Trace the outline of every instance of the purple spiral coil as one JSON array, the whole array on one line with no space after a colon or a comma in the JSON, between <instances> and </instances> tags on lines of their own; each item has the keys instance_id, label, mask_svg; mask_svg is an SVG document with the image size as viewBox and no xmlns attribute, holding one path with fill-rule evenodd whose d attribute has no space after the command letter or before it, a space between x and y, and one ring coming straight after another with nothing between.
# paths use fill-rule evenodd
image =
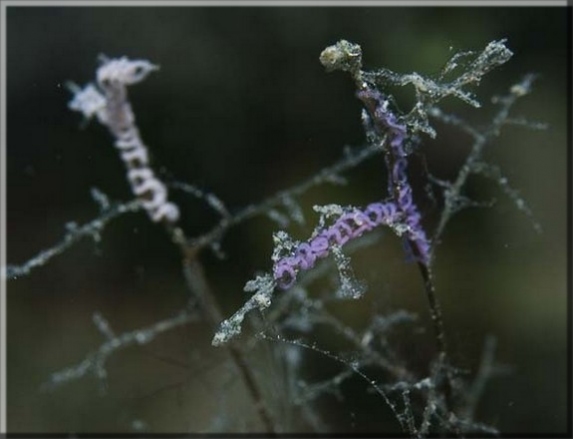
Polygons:
<instances>
[{"instance_id":1,"label":"purple spiral coil","mask_svg":"<svg viewBox=\"0 0 573 439\"><path fill-rule=\"evenodd\" d=\"M329 253L332 245L342 246L351 240L356 238L380 225L386 225L396 223L400 215L399 210L393 202L387 203L373 203L367 206L365 210L356 209L346 212L338 218L336 222L316 235L307 242L302 242L292 254L281 259L274 265L273 274L278 286L282 289L289 289L296 280L297 273L301 270L307 270L312 268L318 259L325 258Z\"/></svg>"},{"instance_id":2,"label":"purple spiral coil","mask_svg":"<svg viewBox=\"0 0 573 439\"><path fill-rule=\"evenodd\" d=\"M371 118L367 121L368 125L376 128L381 133L388 132L390 147L387 152L386 162L389 168L389 189L395 200L383 203L379 202L369 204L364 210L354 209L341 215L334 224L320 232L308 241L300 244L293 253L277 261L273 268L273 276L280 289L288 289L295 283L298 271L311 269L318 259L326 257L333 245L341 246L380 225L402 224L407 226L406 237L416 249L418 260L428 266L430 259L430 244L421 225L421 216L413 200L412 189L408 181L406 171L408 164L403 144L407 134L406 126L399 123L398 118L388 109L389 103L379 91L372 87L367 86L357 92L357 96L364 104Z\"/></svg>"}]
</instances>

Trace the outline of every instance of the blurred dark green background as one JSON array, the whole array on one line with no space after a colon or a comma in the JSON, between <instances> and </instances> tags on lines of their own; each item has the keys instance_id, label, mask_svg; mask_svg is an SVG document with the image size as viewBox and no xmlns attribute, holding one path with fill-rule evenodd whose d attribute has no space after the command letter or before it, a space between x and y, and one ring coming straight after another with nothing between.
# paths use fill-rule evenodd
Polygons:
<instances>
[{"instance_id":1,"label":"blurred dark green background","mask_svg":"<svg viewBox=\"0 0 573 439\"><path fill-rule=\"evenodd\" d=\"M471 179L467 194L480 200L499 199L495 208L466 210L453 219L436 254L435 276L451 348L457 365L475 374L485 337L493 334L498 340L497 359L511 370L487 385L476 419L496 426L504 433L553 434L566 432L567 353L566 346L566 205L567 47L567 12L565 8L311 7L7 7L8 141L8 263L20 263L60 240L69 221L84 223L98 214L89 189L95 186L115 200L131 199L123 167L106 131L95 122L81 130L81 116L68 110L67 79L82 84L93 80L99 54L149 59L162 69L129 91L140 129L163 178L193 183L218 195L232 212L296 183L339 158L345 145L359 145L364 141L359 106L349 77L340 73L326 74L317 59L323 48L343 38L362 45L366 68L386 67L398 72L436 73L456 51L481 49L492 40L505 38L515 57L486 76L475 92L484 107L474 110L450 98L442 106L480 125L495 111L488 97L505 91L526 73L539 73L533 94L521 99L513 114L549 124L544 132L509 126L485 155L499 166L529 204L545 233L537 235L529 222L489 180ZM221 351L208 346L212 335L199 323L166 334L145 348L129 349L110 357L107 394L101 397L96 379L88 377L47 394L38 389L51 373L80 361L104 341L90 320L96 310L106 317L117 334L167 318L187 303L178 254L163 231L141 213L128 215L110 225L99 244L83 242L26 278L8 283L8 427L10 432L205 431L218 413L234 413L222 427L232 431L253 430L252 410L241 387L232 381ZM388 311L405 308L419 315L418 328L427 328L425 336L404 341L403 352L416 368L417 357L424 365L433 348L427 305L415 267L405 262L399 240L386 233L380 247L354 257L354 267ZM207 274L227 315L244 301L243 284L258 270L269 269L274 223L263 217L230 231L222 245L229 258L220 262L210 254L203 254ZM317 187L301 199L309 224L289 230L303 240L314 227L313 204L364 204L385 196L384 166L380 156L350 173L348 187ZM334 431L395 431L396 423L382 423L388 410L380 400L351 389L338 410L327 403L321 413ZM468 138L453 128L437 125L437 140L422 139L429 169L439 178L453 178L470 146ZM172 198L181 205L186 233L194 237L208 230L218 218L200 202L173 192ZM308 354L302 373L311 373L331 361ZM279 372L255 366L268 386L275 385ZM348 323L362 321L361 304L348 304ZM418 188L415 196L430 219L436 211ZM398 96L398 103L406 111L413 95L409 89ZM294 419L288 430L308 428Z\"/></svg>"}]
</instances>

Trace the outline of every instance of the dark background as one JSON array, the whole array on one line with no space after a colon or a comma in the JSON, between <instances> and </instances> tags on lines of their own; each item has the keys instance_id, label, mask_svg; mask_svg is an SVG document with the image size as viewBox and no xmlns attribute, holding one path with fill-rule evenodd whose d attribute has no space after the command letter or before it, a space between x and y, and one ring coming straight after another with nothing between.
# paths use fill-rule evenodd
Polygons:
<instances>
[{"instance_id":1,"label":"dark background","mask_svg":"<svg viewBox=\"0 0 573 439\"><path fill-rule=\"evenodd\" d=\"M188 181L218 195L232 212L294 184L338 159L345 145L359 145L364 141L359 108L350 79L342 73L326 74L317 59L323 48L343 38L362 45L365 68L387 67L395 71L436 74L453 52L481 49L494 39L507 38L514 57L505 65L487 75L475 91L484 108L477 110L449 98L443 107L479 124L486 122L494 109L488 97L504 92L526 72L540 73L533 94L520 100L513 114L550 124L544 132L509 126L485 155L499 165L530 206L545 232L538 236L529 222L490 181L471 179L467 194L482 200L498 198L496 208L466 210L453 219L436 254L435 276L451 348L458 365L474 374L486 334L498 337L497 359L511 371L488 384L478 410L478 420L495 425L504 433L563 433L566 429L566 305L566 104L567 22L564 8L276 7L12 7L7 7L8 161L8 263L19 264L62 239L67 221L86 222L98 214L89 189L95 186L115 200L131 199L123 167L105 129L95 122L81 130L81 116L66 109L70 96L63 83L70 79L82 85L94 79L98 54L148 59L162 69L129 91L142 136L154 156L155 169L167 180ZM125 216L109 225L98 245L86 240L26 278L8 282L8 427L10 432L205 431L216 414L228 413L225 429L238 431L254 429L244 393L229 381L220 352L208 346L211 335L200 323L170 332L146 347L120 352L110 358L107 393L101 396L97 381L90 376L47 394L38 390L51 373L78 362L104 341L90 320L94 311L102 312L117 334L169 317L187 304L178 254L163 231L140 213ZM353 259L357 273L368 281L387 311L404 308L420 315L419 326L429 332L419 345L404 344L402 350L413 361L432 344L427 305L414 266L405 263L399 240L387 234L378 253ZM227 315L246 299L241 286L259 270L269 269L275 223L263 218L232 230L222 243L229 259L220 262L210 254L203 254L208 276ZM289 230L303 240L314 227L313 204L366 204L384 196L385 181L383 161L379 157L348 174L349 186L315 188L301 199L309 224ZM321 413L336 432L395 431L396 424L379 422L381 411L387 410L379 398L365 397L358 379L349 383L341 409L325 403ZM451 179L469 149L468 138L451 128L437 125L437 140L424 139L422 150L434 175ZM218 218L199 201L172 191L172 197L182 208L184 228L191 237L207 231ZM329 360L305 352L303 375L328 366ZM347 318L357 323L362 317L360 304L349 304ZM398 95L402 110L410 109L411 89ZM421 207L432 218L432 204L418 191ZM289 432L307 428L293 419ZM274 375L271 367L263 381L272 384Z\"/></svg>"}]
</instances>

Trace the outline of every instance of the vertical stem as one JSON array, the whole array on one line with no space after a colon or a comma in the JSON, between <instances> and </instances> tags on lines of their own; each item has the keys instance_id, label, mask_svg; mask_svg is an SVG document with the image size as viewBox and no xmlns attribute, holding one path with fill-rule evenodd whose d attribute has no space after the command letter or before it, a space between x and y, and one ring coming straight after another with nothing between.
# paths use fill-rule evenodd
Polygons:
<instances>
[{"instance_id":1,"label":"vertical stem","mask_svg":"<svg viewBox=\"0 0 573 439\"><path fill-rule=\"evenodd\" d=\"M433 283L430 269L426 264L419 262L418 264L424 283L424 287L429 303L430 309L430 313L434 328L436 339L438 352L440 356L445 358L446 354L446 345L445 334L441 309L437 296L435 292L435 288ZM416 249L415 244L416 243L410 242L413 252Z\"/></svg>"},{"instance_id":2,"label":"vertical stem","mask_svg":"<svg viewBox=\"0 0 573 439\"><path fill-rule=\"evenodd\" d=\"M448 361L447 356L447 346L443 321L440 304L436 294L431 272L429 266L419 261L418 264L424 283L424 287L429 304L431 318L433 323L437 346L438 354L438 358L436 366L436 387L443 387L444 394L446 402L446 407L453 407L453 391L450 373L446 369L445 380L439 379L444 376L439 371L446 366ZM416 247L415 243L410 241L411 248L415 251Z\"/></svg>"},{"instance_id":3,"label":"vertical stem","mask_svg":"<svg viewBox=\"0 0 573 439\"><path fill-rule=\"evenodd\" d=\"M183 271L186 281L187 286L192 290L193 295L197 298L202 311L206 317L208 322L215 332L218 325L223 319L220 309L209 286L201 263L197 258L197 252L185 244L186 240L180 229L175 229L173 235L183 254ZM225 346L245 386L253 401L256 410L265 428L267 433L276 434L276 428L273 420L265 404L261 390L242 353L238 348L230 344L226 344Z\"/></svg>"}]
</instances>

